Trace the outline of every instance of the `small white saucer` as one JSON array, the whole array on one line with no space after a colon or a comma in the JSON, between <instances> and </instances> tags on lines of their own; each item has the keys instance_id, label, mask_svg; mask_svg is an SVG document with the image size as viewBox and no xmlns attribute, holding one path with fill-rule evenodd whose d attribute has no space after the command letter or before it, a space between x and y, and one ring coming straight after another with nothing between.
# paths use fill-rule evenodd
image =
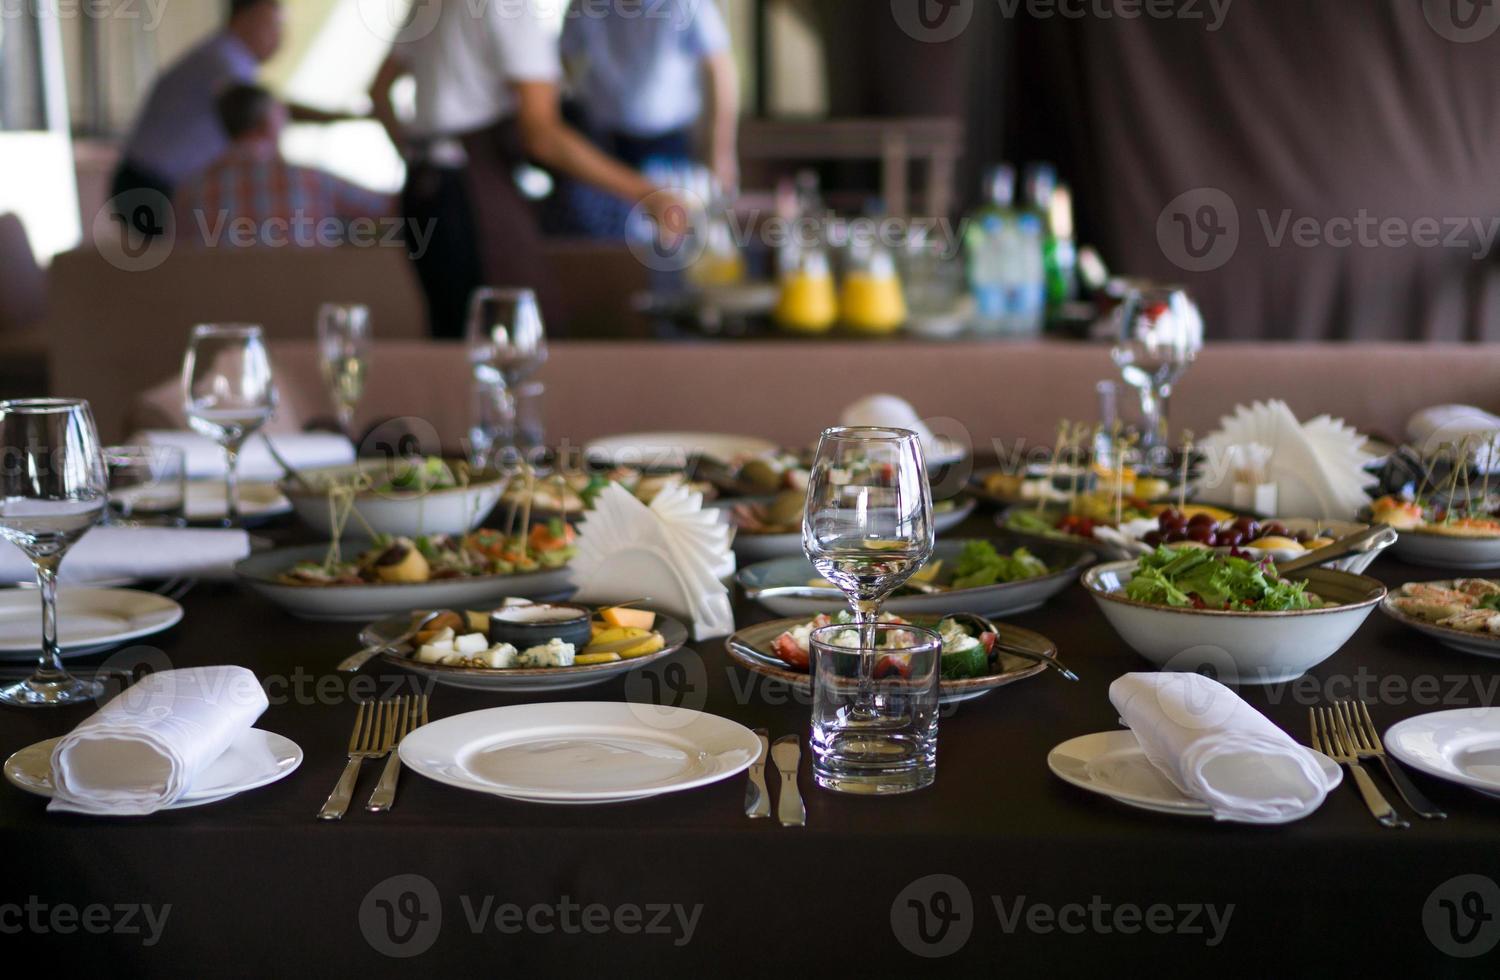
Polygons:
<instances>
[{"instance_id":1,"label":"small white saucer","mask_svg":"<svg viewBox=\"0 0 1500 980\"><path fill-rule=\"evenodd\" d=\"M179 809L210 804L278 781L296 770L303 760L303 752L297 744L278 734L258 729L251 729L242 733L219 758L209 765L180 800L165 809ZM11 755L4 763L4 775L11 784L27 792L49 798L53 795L51 758L53 750L60 739L54 738L24 748Z\"/></svg>"},{"instance_id":2,"label":"small white saucer","mask_svg":"<svg viewBox=\"0 0 1500 980\"><path fill-rule=\"evenodd\" d=\"M1124 729L1076 737L1058 745L1048 753L1047 763L1053 773L1074 786L1109 797L1131 806L1155 812L1186 816L1212 817L1212 810L1207 804L1184 794L1148 760L1132 731ZM1334 787L1342 780L1342 768L1327 756L1314 752Z\"/></svg>"}]
</instances>

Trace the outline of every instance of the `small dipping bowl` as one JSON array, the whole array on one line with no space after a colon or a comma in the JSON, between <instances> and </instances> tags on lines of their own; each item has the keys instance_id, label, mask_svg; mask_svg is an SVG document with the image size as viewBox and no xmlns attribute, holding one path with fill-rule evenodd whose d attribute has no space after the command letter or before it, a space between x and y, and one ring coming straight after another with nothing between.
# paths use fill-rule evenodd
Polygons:
<instances>
[{"instance_id":1,"label":"small dipping bowl","mask_svg":"<svg viewBox=\"0 0 1500 980\"><path fill-rule=\"evenodd\" d=\"M586 607L572 604L527 604L497 609L490 614L489 640L493 643L509 643L519 651L546 644L554 638L573 645L577 651L589 646L592 639L592 611Z\"/></svg>"}]
</instances>

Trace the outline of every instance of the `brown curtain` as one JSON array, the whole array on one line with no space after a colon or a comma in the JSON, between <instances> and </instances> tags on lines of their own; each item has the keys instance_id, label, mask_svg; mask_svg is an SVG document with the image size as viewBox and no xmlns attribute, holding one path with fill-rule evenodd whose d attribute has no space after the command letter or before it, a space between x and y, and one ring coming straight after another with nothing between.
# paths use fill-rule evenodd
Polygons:
<instances>
[{"instance_id":1,"label":"brown curtain","mask_svg":"<svg viewBox=\"0 0 1500 980\"><path fill-rule=\"evenodd\" d=\"M1083 236L1099 243L1115 271L1183 282L1200 298L1211 336L1237 339L1500 340L1500 255L1479 256L1500 221L1500 31L1468 44L1445 38L1441 18L1449 4L1397 0L1325 1L1258 0L1233 3L1217 31L1202 20L1049 17L1017 23L1016 98L1008 150L1017 159L1052 158L1078 187ZM1464 244L1413 245L1411 235L1450 239L1464 225ZM1212 250L1237 223L1238 244ZM1207 0L1192 5L1208 15Z\"/></svg>"}]
</instances>

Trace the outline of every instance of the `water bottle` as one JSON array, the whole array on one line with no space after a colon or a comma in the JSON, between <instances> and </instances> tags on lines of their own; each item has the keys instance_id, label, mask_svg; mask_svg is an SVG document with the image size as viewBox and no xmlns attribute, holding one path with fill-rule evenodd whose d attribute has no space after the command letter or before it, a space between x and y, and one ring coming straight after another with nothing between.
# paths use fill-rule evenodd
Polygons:
<instances>
[{"instance_id":1,"label":"water bottle","mask_svg":"<svg viewBox=\"0 0 1500 980\"><path fill-rule=\"evenodd\" d=\"M1027 213L1021 215L1015 224L1015 231L1010 244L1012 256L1006 264L1009 275L1008 334L1015 336L1036 336L1040 334L1045 320L1047 289L1044 255L1044 229L1041 221L1036 215Z\"/></svg>"},{"instance_id":2,"label":"water bottle","mask_svg":"<svg viewBox=\"0 0 1500 980\"><path fill-rule=\"evenodd\" d=\"M968 281L975 308L975 330L987 333L1004 333L1007 329L1006 265L1009 250L1007 243L1015 218L1014 202L1015 170L1006 164L990 168L985 178L984 202L970 217L964 234L968 263Z\"/></svg>"}]
</instances>

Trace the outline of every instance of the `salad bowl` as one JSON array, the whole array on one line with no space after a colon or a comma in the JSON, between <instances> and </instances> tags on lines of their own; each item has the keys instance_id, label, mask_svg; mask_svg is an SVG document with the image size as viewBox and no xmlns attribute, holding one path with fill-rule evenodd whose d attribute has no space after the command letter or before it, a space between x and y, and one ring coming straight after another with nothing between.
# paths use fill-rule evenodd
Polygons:
<instances>
[{"instance_id":1,"label":"salad bowl","mask_svg":"<svg viewBox=\"0 0 1500 980\"><path fill-rule=\"evenodd\" d=\"M1338 652L1386 595L1386 588L1373 578L1318 567L1289 575L1290 580L1306 582L1307 589L1331 604L1320 608L1276 611L1183 608L1130 599L1124 592L1140 564L1134 559L1095 566L1083 575L1082 582L1117 633L1134 650L1162 669L1206 673L1228 684L1268 684L1293 680Z\"/></svg>"},{"instance_id":2,"label":"salad bowl","mask_svg":"<svg viewBox=\"0 0 1500 980\"><path fill-rule=\"evenodd\" d=\"M1094 554L1086 547L1058 541L1028 542L1001 533L992 543L996 551L1007 554L1022 546L1048 567L1046 574L1018 580L957 589L941 589L924 595L900 592L883 603L882 610L902 617L943 616L967 612L988 616L1011 615L1037 608L1072 584L1082 570L1094 561ZM843 605L846 599L836 588L811 586L819 575L805 556L794 556L757 563L741 569L736 578L748 597L781 616L812 616ZM933 558L952 568L970 541L955 539L937 542Z\"/></svg>"},{"instance_id":3,"label":"salad bowl","mask_svg":"<svg viewBox=\"0 0 1500 980\"><path fill-rule=\"evenodd\" d=\"M460 485L440 459L409 463L410 467L426 469L433 476L426 485L418 478L410 480L410 489L390 483L391 465L387 460L368 460L349 466L299 472L302 482L288 479L279 485L301 521L324 537L334 538L333 511L328 490L339 484L359 480L370 485L354 494L349 530L369 534L411 537L440 534L460 535L478 528L499 502L507 484L503 477L477 479Z\"/></svg>"}]
</instances>

